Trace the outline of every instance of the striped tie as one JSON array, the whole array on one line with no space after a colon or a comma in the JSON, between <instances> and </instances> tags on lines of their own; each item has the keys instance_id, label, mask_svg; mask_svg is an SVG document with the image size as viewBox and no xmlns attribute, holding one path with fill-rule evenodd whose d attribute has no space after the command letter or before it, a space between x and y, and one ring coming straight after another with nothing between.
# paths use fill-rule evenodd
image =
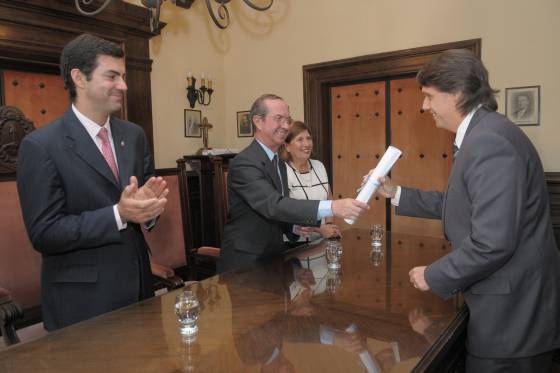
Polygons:
<instances>
[{"instance_id":1,"label":"striped tie","mask_svg":"<svg viewBox=\"0 0 560 373\"><path fill-rule=\"evenodd\" d=\"M119 182L119 174L116 162L108 136L108 131L104 126L98 131L97 137L101 140L102 144L102 153L107 163L111 169L114 175L117 182Z\"/></svg>"},{"instance_id":2,"label":"striped tie","mask_svg":"<svg viewBox=\"0 0 560 373\"><path fill-rule=\"evenodd\" d=\"M459 150L459 148L454 142L453 147L453 160L455 160L458 152Z\"/></svg>"},{"instance_id":3,"label":"striped tie","mask_svg":"<svg viewBox=\"0 0 560 373\"><path fill-rule=\"evenodd\" d=\"M280 183L281 187L281 191L282 195L284 195L284 191L282 179L280 169L278 163L278 158L277 154L275 154L272 160L273 167L276 169Z\"/></svg>"}]
</instances>

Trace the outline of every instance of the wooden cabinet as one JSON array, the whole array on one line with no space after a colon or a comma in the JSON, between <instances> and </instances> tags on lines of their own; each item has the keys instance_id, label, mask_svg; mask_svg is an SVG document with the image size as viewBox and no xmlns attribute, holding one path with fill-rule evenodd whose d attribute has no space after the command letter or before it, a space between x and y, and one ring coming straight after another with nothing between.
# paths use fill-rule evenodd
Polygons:
<instances>
[{"instance_id":1,"label":"wooden cabinet","mask_svg":"<svg viewBox=\"0 0 560 373\"><path fill-rule=\"evenodd\" d=\"M177 161L179 166L184 168L188 165L191 169L188 180L189 211L191 219L193 247L209 246L220 247L223 233L223 227L225 223L227 206L227 186L225 181L228 169L229 162L236 154L227 154L218 156L190 155L186 155Z\"/></svg>"}]
</instances>

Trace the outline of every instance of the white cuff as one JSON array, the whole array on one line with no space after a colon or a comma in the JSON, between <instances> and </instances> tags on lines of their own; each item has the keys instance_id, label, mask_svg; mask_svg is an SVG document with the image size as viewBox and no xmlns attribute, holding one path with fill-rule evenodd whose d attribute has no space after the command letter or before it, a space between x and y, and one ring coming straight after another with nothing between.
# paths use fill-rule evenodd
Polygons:
<instances>
[{"instance_id":1,"label":"white cuff","mask_svg":"<svg viewBox=\"0 0 560 373\"><path fill-rule=\"evenodd\" d=\"M395 206L399 206L399 204L401 193L401 187L399 186L397 186L397 190L394 197L391 200L391 204Z\"/></svg>"},{"instance_id":2,"label":"white cuff","mask_svg":"<svg viewBox=\"0 0 560 373\"><path fill-rule=\"evenodd\" d=\"M117 226L119 231L123 230L127 228L127 223L123 223L119 213L118 210L117 205L116 203L113 207L114 214Z\"/></svg>"}]
</instances>

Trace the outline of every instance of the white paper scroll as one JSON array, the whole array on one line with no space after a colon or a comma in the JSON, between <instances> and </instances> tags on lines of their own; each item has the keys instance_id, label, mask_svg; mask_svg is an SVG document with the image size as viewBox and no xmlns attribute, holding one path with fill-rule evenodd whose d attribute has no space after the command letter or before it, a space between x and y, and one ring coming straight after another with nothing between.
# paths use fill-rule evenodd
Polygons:
<instances>
[{"instance_id":1,"label":"white paper scroll","mask_svg":"<svg viewBox=\"0 0 560 373\"><path fill-rule=\"evenodd\" d=\"M356 199L367 204L379 186L378 178L386 176L399 158L402 153L400 150L390 145L381 159L363 186ZM351 225L355 221L352 219L345 219L345 222Z\"/></svg>"}]
</instances>

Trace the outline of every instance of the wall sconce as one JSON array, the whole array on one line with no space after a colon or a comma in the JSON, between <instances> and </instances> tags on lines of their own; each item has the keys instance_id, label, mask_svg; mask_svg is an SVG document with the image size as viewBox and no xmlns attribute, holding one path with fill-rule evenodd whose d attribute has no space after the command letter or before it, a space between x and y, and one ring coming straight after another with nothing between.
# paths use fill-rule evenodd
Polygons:
<instances>
[{"instance_id":1,"label":"wall sconce","mask_svg":"<svg viewBox=\"0 0 560 373\"><path fill-rule=\"evenodd\" d=\"M213 82L209 77L208 82L208 86L206 86L206 81L204 73L202 73L200 90L196 88L196 83L197 79L189 72L187 75L187 98L191 108L194 108L197 102L201 105L209 106L212 94L214 91L212 87Z\"/></svg>"}]
</instances>

